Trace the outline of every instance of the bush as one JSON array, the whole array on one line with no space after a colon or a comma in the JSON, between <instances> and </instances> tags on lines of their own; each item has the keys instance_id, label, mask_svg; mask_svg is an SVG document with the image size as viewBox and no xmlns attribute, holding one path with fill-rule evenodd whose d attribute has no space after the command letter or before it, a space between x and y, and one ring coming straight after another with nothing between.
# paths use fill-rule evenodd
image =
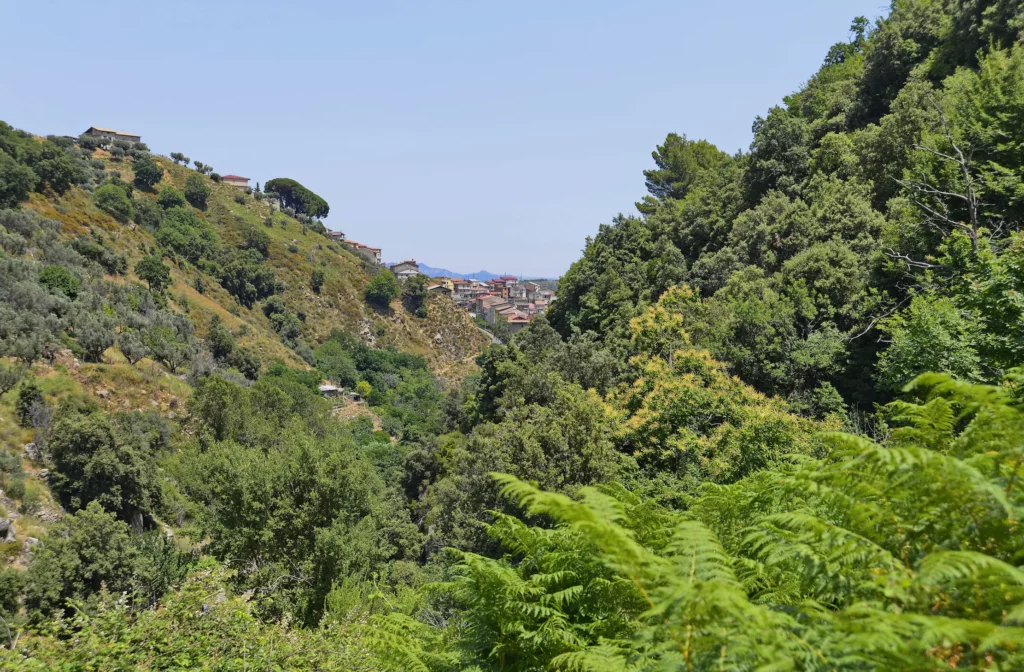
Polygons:
<instances>
[{"instance_id":1,"label":"bush","mask_svg":"<svg viewBox=\"0 0 1024 672\"><path fill-rule=\"evenodd\" d=\"M258 379L262 364L260 358L247 348L237 348L234 353L231 360L232 365L236 368L249 380L254 381Z\"/></svg>"},{"instance_id":2,"label":"bush","mask_svg":"<svg viewBox=\"0 0 1024 672\"><path fill-rule=\"evenodd\" d=\"M244 244L246 248L258 251L265 258L269 256L270 237L268 233L255 227L246 227L244 234Z\"/></svg>"},{"instance_id":3,"label":"bush","mask_svg":"<svg viewBox=\"0 0 1024 672\"><path fill-rule=\"evenodd\" d=\"M201 210L206 208L207 202L212 190L199 175L194 174L190 174L187 179L184 191L184 196L188 203Z\"/></svg>"},{"instance_id":4,"label":"bush","mask_svg":"<svg viewBox=\"0 0 1024 672\"><path fill-rule=\"evenodd\" d=\"M163 211L161 207L151 199L144 196L140 196L132 199L133 219L136 223L152 231L157 230L162 222L163 216Z\"/></svg>"},{"instance_id":5,"label":"bush","mask_svg":"<svg viewBox=\"0 0 1024 672\"><path fill-rule=\"evenodd\" d=\"M10 366L4 361L0 359L0 397L10 391L21 381L25 374L27 367L20 365Z\"/></svg>"},{"instance_id":6,"label":"bush","mask_svg":"<svg viewBox=\"0 0 1024 672\"><path fill-rule=\"evenodd\" d=\"M39 181L38 175L30 168L19 163L0 148L0 208L11 208L28 198L28 194L35 188Z\"/></svg>"},{"instance_id":7,"label":"bush","mask_svg":"<svg viewBox=\"0 0 1024 672\"><path fill-rule=\"evenodd\" d=\"M45 400L42 392L38 385L34 379L28 379L23 382L19 390L15 405L15 414L20 426L27 428L33 427L33 419L36 408L45 405Z\"/></svg>"},{"instance_id":8,"label":"bush","mask_svg":"<svg viewBox=\"0 0 1024 672\"><path fill-rule=\"evenodd\" d=\"M243 206L246 202L246 196L243 192L239 192L234 194L234 201Z\"/></svg>"},{"instance_id":9,"label":"bush","mask_svg":"<svg viewBox=\"0 0 1024 672\"><path fill-rule=\"evenodd\" d=\"M402 291L404 308L418 317L425 318L427 315L427 294L426 276L422 275L417 275L406 280Z\"/></svg>"},{"instance_id":10,"label":"bush","mask_svg":"<svg viewBox=\"0 0 1024 672\"><path fill-rule=\"evenodd\" d=\"M220 281L223 287L237 299L244 307L251 308L255 302L271 295L277 291L278 283L273 269L265 263L261 254L253 249L235 252L220 270Z\"/></svg>"},{"instance_id":11,"label":"bush","mask_svg":"<svg viewBox=\"0 0 1024 672\"><path fill-rule=\"evenodd\" d=\"M274 315L280 313L284 313L286 309L283 299L279 296L272 296L263 303L262 309L266 317L270 318Z\"/></svg>"},{"instance_id":12,"label":"bush","mask_svg":"<svg viewBox=\"0 0 1024 672\"><path fill-rule=\"evenodd\" d=\"M39 276L39 283L44 287L52 294L62 293L73 301L77 297L81 287L81 280L69 270L62 266L52 265L48 265L41 270Z\"/></svg>"},{"instance_id":13,"label":"bush","mask_svg":"<svg viewBox=\"0 0 1024 672\"><path fill-rule=\"evenodd\" d=\"M221 176L219 173L213 172L210 175L211 180L216 183L219 183L221 180Z\"/></svg>"},{"instance_id":14,"label":"bush","mask_svg":"<svg viewBox=\"0 0 1024 672\"><path fill-rule=\"evenodd\" d=\"M171 186L166 186L160 192L156 200L157 205L166 210L176 207L183 207L187 205L187 201L184 194Z\"/></svg>"},{"instance_id":15,"label":"bush","mask_svg":"<svg viewBox=\"0 0 1024 672\"><path fill-rule=\"evenodd\" d=\"M163 170L153 159L149 154L142 153L136 155L133 161L133 168L135 173L134 184L140 188L151 188L162 180L163 176Z\"/></svg>"},{"instance_id":16,"label":"bush","mask_svg":"<svg viewBox=\"0 0 1024 672\"><path fill-rule=\"evenodd\" d=\"M325 282L325 272L321 269L317 268L312 271L310 283L311 283L311 287L315 293L319 294Z\"/></svg>"},{"instance_id":17,"label":"bush","mask_svg":"<svg viewBox=\"0 0 1024 672\"><path fill-rule=\"evenodd\" d=\"M132 218L133 212L132 205L125 190L114 184L105 184L95 191L93 196L96 206L110 215L116 220L122 223L126 223Z\"/></svg>"},{"instance_id":18,"label":"bush","mask_svg":"<svg viewBox=\"0 0 1024 672\"><path fill-rule=\"evenodd\" d=\"M398 283L394 275L389 270L385 269L378 273L370 282L367 287L365 294L366 301L372 305L385 309L389 307L391 301L398 297L400 293Z\"/></svg>"},{"instance_id":19,"label":"bush","mask_svg":"<svg viewBox=\"0 0 1024 672\"><path fill-rule=\"evenodd\" d=\"M78 145L80 148L91 152L100 147L104 142L102 138L99 138L89 135L84 134L78 137Z\"/></svg>"}]
</instances>

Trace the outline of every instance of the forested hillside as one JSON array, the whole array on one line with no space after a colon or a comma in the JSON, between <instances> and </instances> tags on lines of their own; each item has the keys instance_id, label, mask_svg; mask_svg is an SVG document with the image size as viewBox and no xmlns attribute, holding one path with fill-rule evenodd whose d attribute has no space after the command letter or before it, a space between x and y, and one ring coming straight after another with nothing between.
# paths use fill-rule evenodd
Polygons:
<instances>
[{"instance_id":1,"label":"forested hillside","mask_svg":"<svg viewBox=\"0 0 1024 672\"><path fill-rule=\"evenodd\" d=\"M853 20L849 41L834 46L804 86L755 121L750 151L729 156L709 142L671 133L655 150L638 213L602 226L561 280L551 313L478 357L472 375L444 377L438 346L453 363L475 351L452 327L423 345L449 306L380 273L371 281L347 251L333 250L307 214L264 213L265 204L139 149L121 158L4 131L0 138L2 369L0 373L1 503L18 538L0 545L10 562L0 575L0 667L7 669L412 670L1024 670L1024 492L1024 318L1024 247L1019 230L1024 192L1024 4L1018 0L896 0L886 18ZM322 378L359 391L369 404L336 404L316 392ZM325 214L328 204L292 180L282 179L295 205ZM352 309L351 319L335 326L329 316Z\"/></svg>"}]
</instances>

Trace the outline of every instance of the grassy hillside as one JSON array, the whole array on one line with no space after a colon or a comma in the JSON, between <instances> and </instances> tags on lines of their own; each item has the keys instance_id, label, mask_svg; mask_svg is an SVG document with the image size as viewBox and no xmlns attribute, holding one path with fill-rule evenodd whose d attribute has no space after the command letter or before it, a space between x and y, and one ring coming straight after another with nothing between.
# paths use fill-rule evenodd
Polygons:
<instances>
[{"instance_id":1,"label":"grassy hillside","mask_svg":"<svg viewBox=\"0 0 1024 672\"><path fill-rule=\"evenodd\" d=\"M270 236L269 255L266 261L284 284L284 305L304 319L303 338L312 345L337 328L350 332L377 347L391 347L423 357L439 375L455 380L474 368L472 361L487 343L464 313L439 300L432 301L427 319L417 318L403 309L400 301L394 301L389 314L372 309L362 295L374 269L361 258L306 227L296 219L272 208L268 201L258 201L248 195L243 203L236 202L239 189L204 178L212 189L203 218L212 225L224 245L242 245L245 228L254 226ZM238 336L240 344L253 349L265 360L279 358L297 367L306 365L296 354L284 345L259 307L247 308L238 303L215 279L192 265L171 266L174 283L167 293L173 305L189 313L200 334L215 314ZM141 226L122 224L96 206L89 194L75 187L62 196L33 194L25 207L62 223L66 236L83 236L95 231L104 235L115 250L127 257L129 269L157 244L151 232ZM165 171L163 180L152 191L136 190L135 195L156 200L157 190L170 185L182 191L191 170L162 157L153 157ZM114 161L102 148L93 155L110 171L119 171L125 183L133 179L132 162ZM326 280L318 295L309 285L314 268L322 269ZM196 278L201 278L207 289L201 295L196 289ZM130 269L126 279L140 281ZM274 221L272 227L264 225L268 217Z\"/></svg>"}]
</instances>

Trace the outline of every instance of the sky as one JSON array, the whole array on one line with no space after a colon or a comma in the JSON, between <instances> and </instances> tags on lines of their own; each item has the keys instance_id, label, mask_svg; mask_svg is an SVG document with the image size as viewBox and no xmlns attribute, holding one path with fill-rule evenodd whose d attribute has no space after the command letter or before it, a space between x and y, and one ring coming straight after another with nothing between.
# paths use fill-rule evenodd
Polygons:
<instances>
[{"instance_id":1,"label":"sky","mask_svg":"<svg viewBox=\"0 0 1024 672\"><path fill-rule=\"evenodd\" d=\"M176 151L209 164L220 174L241 174L261 183L278 176L296 179L331 203L327 226L365 244L382 248L385 261L411 259L456 271L558 277L579 257L587 237L618 213L635 213L634 203L645 194L642 171L653 166L651 152L671 131L709 140L728 152L749 148L752 122L814 74L832 43L848 39L850 20L861 14L873 19L886 12L885 0L753 0L431 1L147 2L0 0L5 29L0 49L0 120L38 134L78 135L92 124L135 132L159 155Z\"/></svg>"}]
</instances>

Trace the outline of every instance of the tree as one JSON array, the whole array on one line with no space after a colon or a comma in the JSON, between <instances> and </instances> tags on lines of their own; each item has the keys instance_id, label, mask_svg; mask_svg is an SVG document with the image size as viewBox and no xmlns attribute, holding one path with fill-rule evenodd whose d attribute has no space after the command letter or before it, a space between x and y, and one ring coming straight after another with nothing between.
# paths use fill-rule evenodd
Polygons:
<instances>
[{"instance_id":1,"label":"tree","mask_svg":"<svg viewBox=\"0 0 1024 672\"><path fill-rule=\"evenodd\" d=\"M403 283L402 292L403 303L406 309L418 317L425 318L427 315L427 300L428 296L426 280L426 276L419 274L408 279Z\"/></svg>"},{"instance_id":2,"label":"tree","mask_svg":"<svg viewBox=\"0 0 1024 672\"><path fill-rule=\"evenodd\" d=\"M19 425L27 428L32 427L33 419L34 414L37 408L42 406L46 403L41 389L34 378L29 378L24 381L19 389L17 398L15 404L15 412Z\"/></svg>"},{"instance_id":3,"label":"tree","mask_svg":"<svg viewBox=\"0 0 1024 672\"><path fill-rule=\"evenodd\" d=\"M244 244L247 249L256 250L265 258L269 256L270 237L267 232L256 227L250 226L245 229L243 236L244 240Z\"/></svg>"},{"instance_id":4,"label":"tree","mask_svg":"<svg viewBox=\"0 0 1024 672\"><path fill-rule=\"evenodd\" d=\"M146 256L137 263L134 270L137 276L142 280L146 282L152 292L161 292L172 284L172 279L170 270L163 262L161 256L154 254Z\"/></svg>"},{"instance_id":5,"label":"tree","mask_svg":"<svg viewBox=\"0 0 1024 672\"><path fill-rule=\"evenodd\" d=\"M187 177L184 193L184 196L188 203L201 210L206 208L207 201L212 191L210 187L204 181L201 176L193 173Z\"/></svg>"},{"instance_id":6,"label":"tree","mask_svg":"<svg viewBox=\"0 0 1024 672\"><path fill-rule=\"evenodd\" d=\"M121 333L117 340L118 348L129 364L133 366L144 358L149 355L149 350L144 341L140 333L136 330L126 330Z\"/></svg>"},{"instance_id":7,"label":"tree","mask_svg":"<svg viewBox=\"0 0 1024 672\"><path fill-rule=\"evenodd\" d=\"M156 235L157 241L167 249L193 263L197 263L202 259L212 259L218 247L218 240L213 228L190 208L176 207L166 211L163 222Z\"/></svg>"},{"instance_id":8,"label":"tree","mask_svg":"<svg viewBox=\"0 0 1024 672\"><path fill-rule=\"evenodd\" d=\"M156 200L157 205L166 210L177 207L183 207L187 205L187 201L185 195L181 192L177 190L172 186L166 186L160 192Z\"/></svg>"},{"instance_id":9,"label":"tree","mask_svg":"<svg viewBox=\"0 0 1024 672\"><path fill-rule=\"evenodd\" d=\"M12 208L28 198L29 193L35 188L39 181L38 175L28 167L20 164L0 148L0 208Z\"/></svg>"},{"instance_id":10,"label":"tree","mask_svg":"<svg viewBox=\"0 0 1024 672\"><path fill-rule=\"evenodd\" d=\"M400 289L397 281L394 275L388 270L384 269L374 276L369 283L365 292L366 301L372 305L382 309L387 309L391 301L398 297L400 293Z\"/></svg>"},{"instance_id":11,"label":"tree","mask_svg":"<svg viewBox=\"0 0 1024 672\"><path fill-rule=\"evenodd\" d=\"M214 172L210 172L210 177L213 182L218 183L221 181L221 177L219 173Z\"/></svg>"},{"instance_id":12,"label":"tree","mask_svg":"<svg viewBox=\"0 0 1024 672\"><path fill-rule=\"evenodd\" d=\"M109 214L121 223L127 223L132 217L133 211L131 201L124 189L113 184L105 184L95 191L93 196L96 206Z\"/></svg>"},{"instance_id":13,"label":"tree","mask_svg":"<svg viewBox=\"0 0 1024 672\"><path fill-rule=\"evenodd\" d=\"M320 294L320 293L325 281L325 274L323 270L319 268L315 268L311 273L310 285L315 294Z\"/></svg>"},{"instance_id":14,"label":"tree","mask_svg":"<svg viewBox=\"0 0 1024 672\"><path fill-rule=\"evenodd\" d=\"M184 163L187 165L188 161L184 154L179 152L171 152L170 157L175 164L179 164Z\"/></svg>"},{"instance_id":15,"label":"tree","mask_svg":"<svg viewBox=\"0 0 1024 672\"><path fill-rule=\"evenodd\" d=\"M206 340L211 353L218 362L228 362L231 358L235 350L236 346L234 338L230 331L219 318L219 316L215 316L210 326Z\"/></svg>"},{"instance_id":16,"label":"tree","mask_svg":"<svg viewBox=\"0 0 1024 672\"><path fill-rule=\"evenodd\" d=\"M114 344L116 338L112 318L104 313L86 313L77 320L74 329L76 340L85 352L85 360L93 362L98 362L102 360L103 353Z\"/></svg>"},{"instance_id":17,"label":"tree","mask_svg":"<svg viewBox=\"0 0 1024 672\"><path fill-rule=\"evenodd\" d=\"M137 153L133 161L133 168L135 175L134 180L134 184L140 188L151 188L163 179L163 168L158 165L153 159L151 155L144 153L141 154Z\"/></svg>"},{"instance_id":18,"label":"tree","mask_svg":"<svg viewBox=\"0 0 1024 672\"><path fill-rule=\"evenodd\" d=\"M684 197L699 174L706 170L712 169L719 163L727 159L727 155L719 150L714 145L703 140L693 141L674 133L669 133L664 144L658 146L652 155L658 169L644 171L647 188L651 195L658 199L680 199Z\"/></svg>"},{"instance_id":19,"label":"tree","mask_svg":"<svg viewBox=\"0 0 1024 672\"><path fill-rule=\"evenodd\" d=\"M0 398L15 387L22 380L28 368L20 364L11 366L4 361L0 360Z\"/></svg>"},{"instance_id":20,"label":"tree","mask_svg":"<svg viewBox=\"0 0 1024 672\"><path fill-rule=\"evenodd\" d=\"M287 178L275 178L266 182L265 188L268 193L273 192L281 198L283 206L294 209L295 213L308 215L309 217L322 218L329 214L329 206L326 201L293 179Z\"/></svg>"}]
</instances>

